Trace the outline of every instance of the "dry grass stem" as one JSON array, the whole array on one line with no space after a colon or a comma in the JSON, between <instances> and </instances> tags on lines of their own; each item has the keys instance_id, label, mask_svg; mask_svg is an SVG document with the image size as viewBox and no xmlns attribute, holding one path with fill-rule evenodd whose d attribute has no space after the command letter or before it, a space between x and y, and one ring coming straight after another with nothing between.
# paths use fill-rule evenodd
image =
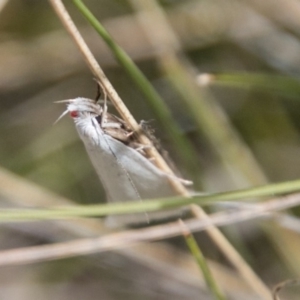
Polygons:
<instances>
[{"instance_id":1,"label":"dry grass stem","mask_svg":"<svg viewBox=\"0 0 300 300\"><path fill-rule=\"evenodd\" d=\"M0 252L0 266L34 263L47 260L54 260L63 258L102 252L125 248L139 243L160 240L176 236L182 235L182 225L177 222L167 224L149 227L143 229L129 230L118 233L113 233L97 238L83 239L50 245L37 246L20 249L10 250ZM296 194L287 197L268 201L264 203L252 205L252 210L248 207L239 211L216 213L206 217L204 220L197 219L193 219L185 221L186 226L191 232L207 230L213 226L222 226L255 219L261 217L266 217L271 216L271 213L300 205L300 194ZM244 262L237 256L231 258L239 268L239 271L242 270L241 274L252 276ZM256 290L262 292L262 287L258 286ZM266 293L265 298L268 298Z\"/></svg>"},{"instance_id":2,"label":"dry grass stem","mask_svg":"<svg viewBox=\"0 0 300 300\"><path fill-rule=\"evenodd\" d=\"M20 177L0 167L0 197L3 204L6 203L10 206L41 207L47 207L55 205L73 205L72 201L62 197ZM140 265L157 269L161 267L159 270L160 274L168 273L167 268L175 268L179 274L179 271L190 275L181 279L186 284L193 282L192 286L198 286L199 280L196 274L191 273L189 261L191 260L190 256L180 253L180 263L173 247L169 246L162 243L143 244L139 244L139 247L134 247L126 249L121 249L118 254L119 259L127 259L138 260ZM16 224L2 224L4 230L10 228L19 233L25 232L27 234L29 229L31 236L41 237L45 240L57 241L91 237L108 234L110 230L104 226L101 219L77 219L75 220L53 221L49 224L45 223L40 226L31 226ZM222 279L224 275L221 268L217 268L216 272ZM233 276L238 281L236 286L241 286L242 282L237 277ZM160 254L168 252L168 255ZM162 260L164 264L162 268ZM226 272L226 279L228 275Z\"/></svg>"},{"instance_id":3,"label":"dry grass stem","mask_svg":"<svg viewBox=\"0 0 300 300\"><path fill-rule=\"evenodd\" d=\"M270 295L269 290L266 286L262 281L245 261L243 258L235 249L219 230L212 228L210 232L211 237L213 234L215 243L216 243L228 260L235 268L244 279L253 289L253 290L258 291L260 295L265 295L266 299ZM203 219L207 218L207 215L203 213L203 211L198 205L193 205L193 212L198 219Z\"/></svg>"}]
</instances>

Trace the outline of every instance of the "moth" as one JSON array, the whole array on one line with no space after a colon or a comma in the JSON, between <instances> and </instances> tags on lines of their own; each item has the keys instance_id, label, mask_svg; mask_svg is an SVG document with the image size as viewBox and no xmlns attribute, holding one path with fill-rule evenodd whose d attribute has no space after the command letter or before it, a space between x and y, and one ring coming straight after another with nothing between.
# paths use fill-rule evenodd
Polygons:
<instances>
[{"instance_id":1,"label":"moth","mask_svg":"<svg viewBox=\"0 0 300 300\"><path fill-rule=\"evenodd\" d=\"M94 168L104 188L108 202L118 202L157 198L176 196L176 193L171 185L167 174L157 168L145 152L145 146L138 143L134 132L127 126L125 121L118 117L107 112L106 100L102 107L100 102L91 99L79 97L79 98L57 101L58 102L67 104L67 110L60 116L58 120L68 113L73 119L78 133L83 143ZM148 223L152 220L155 220L181 214L176 210L139 214L135 214L111 216L106 219L108 225L112 227L122 225Z\"/></svg>"}]
</instances>

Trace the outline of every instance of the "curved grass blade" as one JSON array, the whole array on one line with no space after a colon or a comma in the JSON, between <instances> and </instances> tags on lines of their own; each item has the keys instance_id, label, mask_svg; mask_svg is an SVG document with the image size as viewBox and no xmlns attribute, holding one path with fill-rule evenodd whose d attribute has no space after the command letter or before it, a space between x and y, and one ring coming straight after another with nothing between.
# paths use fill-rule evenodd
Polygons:
<instances>
[{"instance_id":1,"label":"curved grass blade","mask_svg":"<svg viewBox=\"0 0 300 300\"><path fill-rule=\"evenodd\" d=\"M182 227L183 236L188 247L191 253L195 259L202 273L206 283L207 287L209 288L213 295L216 300L226 300L226 298L223 294L218 285L210 270L202 253L195 239L193 234L191 233L189 229L182 220L179 220L179 222Z\"/></svg>"},{"instance_id":2,"label":"curved grass blade","mask_svg":"<svg viewBox=\"0 0 300 300\"><path fill-rule=\"evenodd\" d=\"M299 180L267 185L249 189L245 189L229 192L218 193L207 195L198 195L191 198L181 197L174 197L170 198L145 200L142 202L129 201L125 203L102 204L96 205L80 205L69 207L60 207L49 209L4 209L0 210L0 222L27 221L40 220L63 219L81 217L97 217L109 215L113 215L148 212L174 208L191 204L208 205L223 201L233 201L247 199L247 200L259 197L272 197L295 192L300 190L300 180Z\"/></svg>"}]
</instances>

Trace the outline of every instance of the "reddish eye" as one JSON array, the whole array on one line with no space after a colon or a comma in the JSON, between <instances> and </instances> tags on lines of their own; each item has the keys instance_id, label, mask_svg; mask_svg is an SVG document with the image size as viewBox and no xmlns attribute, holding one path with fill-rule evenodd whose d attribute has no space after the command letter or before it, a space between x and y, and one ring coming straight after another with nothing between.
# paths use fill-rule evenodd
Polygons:
<instances>
[{"instance_id":1,"label":"reddish eye","mask_svg":"<svg viewBox=\"0 0 300 300\"><path fill-rule=\"evenodd\" d=\"M79 113L78 115L78 111L71 111L70 114L71 117L74 118L78 117Z\"/></svg>"}]
</instances>

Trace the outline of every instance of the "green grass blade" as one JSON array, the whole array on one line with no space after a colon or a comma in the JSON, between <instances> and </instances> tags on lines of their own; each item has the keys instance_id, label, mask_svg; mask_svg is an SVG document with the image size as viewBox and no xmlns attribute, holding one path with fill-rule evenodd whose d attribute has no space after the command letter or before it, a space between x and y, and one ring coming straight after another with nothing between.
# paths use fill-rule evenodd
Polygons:
<instances>
[{"instance_id":1,"label":"green grass blade","mask_svg":"<svg viewBox=\"0 0 300 300\"><path fill-rule=\"evenodd\" d=\"M78 205L70 207L63 207L48 209L4 209L0 210L0 222L20 221L62 219L78 217L97 217L116 214L141 213L174 208L191 204L207 205L223 201L234 201L244 199L275 196L295 192L300 190L300 180L298 180L262 186L256 188L237 190L238 191L218 193L207 195L196 196L192 198L176 197L151 200L146 200L142 202L135 202L135 201L120 203L92 205Z\"/></svg>"},{"instance_id":2,"label":"green grass blade","mask_svg":"<svg viewBox=\"0 0 300 300\"><path fill-rule=\"evenodd\" d=\"M226 300L225 296L220 289L211 272L201 251L194 237L194 236L185 225L183 221L180 220L183 230L183 236L188 247L191 253L195 259L197 263L199 268L202 273L207 286L212 293L215 299L218 300Z\"/></svg>"}]
</instances>

